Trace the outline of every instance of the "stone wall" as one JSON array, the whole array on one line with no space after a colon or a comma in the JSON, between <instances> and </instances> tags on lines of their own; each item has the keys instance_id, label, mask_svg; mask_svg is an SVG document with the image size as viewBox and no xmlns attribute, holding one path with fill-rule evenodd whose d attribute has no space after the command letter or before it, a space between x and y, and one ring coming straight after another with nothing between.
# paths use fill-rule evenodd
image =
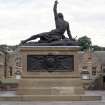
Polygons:
<instances>
[{"instance_id":1,"label":"stone wall","mask_svg":"<svg viewBox=\"0 0 105 105\"><path fill-rule=\"evenodd\" d=\"M16 63L17 61L16 60L17 56L15 52L9 52L6 58L5 59L5 54L1 53L0 56L0 78L3 79L5 78L5 74L6 76L6 78L11 78L15 78L16 67ZM6 61L5 62L5 60L6 60Z\"/></svg>"}]
</instances>

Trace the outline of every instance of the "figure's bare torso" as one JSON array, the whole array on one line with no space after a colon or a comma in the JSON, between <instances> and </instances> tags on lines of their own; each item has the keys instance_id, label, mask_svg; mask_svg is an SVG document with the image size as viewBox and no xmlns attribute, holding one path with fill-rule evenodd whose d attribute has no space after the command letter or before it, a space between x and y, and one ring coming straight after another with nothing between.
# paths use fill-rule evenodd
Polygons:
<instances>
[{"instance_id":1,"label":"figure's bare torso","mask_svg":"<svg viewBox=\"0 0 105 105\"><path fill-rule=\"evenodd\" d=\"M69 23L64 20L59 18L58 18L55 20L56 28L56 30L63 34L65 34L63 33L67 30L68 24Z\"/></svg>"}]
</instances>

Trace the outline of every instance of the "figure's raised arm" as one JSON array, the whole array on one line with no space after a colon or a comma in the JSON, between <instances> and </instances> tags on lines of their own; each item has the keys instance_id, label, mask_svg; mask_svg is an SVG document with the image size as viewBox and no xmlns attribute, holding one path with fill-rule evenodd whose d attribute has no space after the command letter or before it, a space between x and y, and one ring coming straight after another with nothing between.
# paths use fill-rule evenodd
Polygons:
<instances>
[{"instance_id":1,"label":"figure's raised arm","mask_svg":"<svg viewBox=\"0 0 105 105\"><path fill-rule=\"evenodd\" d=\"M56 0L54 4L54 8L53 8L55 20L57 17L57 7L58 1Z\"/></svg>"}]
</instances>

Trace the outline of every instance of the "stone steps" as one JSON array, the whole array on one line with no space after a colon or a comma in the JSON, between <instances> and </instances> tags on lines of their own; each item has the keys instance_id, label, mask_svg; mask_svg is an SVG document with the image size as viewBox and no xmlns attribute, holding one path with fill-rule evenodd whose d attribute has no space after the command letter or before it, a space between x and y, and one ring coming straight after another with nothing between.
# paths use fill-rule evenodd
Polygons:
<instances>
[{"instance_id":1,"label":"stone steps","mask_svg":"<svg viewBox=\"0 0 105 105\"><path fill-rule=\"evenodd\" d=\"M14 96L0 96L0 101L97 101L101 100L101 96L91 96L77 95L18 95Z\"/></svg>"},{"instance_id":2,"label":"stone steps","mask_svg":"<svg viewBox=\"0 0 105 105\"><path fill-rule=\"evenodd\" d=\"M23 87L22 88L28 87L32 88L30 87L39 87L37 88L44 87L71 87L75 86L75 87L79 86L77 87L82 86L82 82L81 79L77 78L40 78L42 79L38 78L34 78L30 79L21 79L19 82L20 86L19 84L19 88Z\"/></svg>"},{"instance_id":3,"label":"stone steps","mask_svg":"<svg viewBox=\"0 0 105 105\"><path fill-rule=\"evenodd\" d=\"M31 94L36 95L67 95L80 94L84 94L84 91L82 87L74 88L76 87L53 87L49 88L41 87L43 88L39 87L41 88L18 88L17 90L17 94L22 95L33 95Z\"/></svg>"},{"instance_id":4,"label":"stone steps","mask_svg":"<svg viewBox=\"0 0 105 105\"><path fill-rule=\"evenodd\" d=\"M78 78L48 78L50 77L46 78L24 78L19 81L19 85L16 92L19 95L71 95L80 94L84 94L84 90L82 86L82 81Z\"/></svg>"}]
</instances>

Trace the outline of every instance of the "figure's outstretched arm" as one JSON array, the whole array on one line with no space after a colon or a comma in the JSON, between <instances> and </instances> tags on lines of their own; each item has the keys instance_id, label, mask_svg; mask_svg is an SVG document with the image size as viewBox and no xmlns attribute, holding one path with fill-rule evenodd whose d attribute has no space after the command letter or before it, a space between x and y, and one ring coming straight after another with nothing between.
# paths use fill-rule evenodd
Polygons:
<instances>
[{"instance_id":1,"label":"figure's outstretched arm","mask_svg":"<svg viewBox=\"0 0 105 105\"><path fill-rule=\"evenodd\" d=\"M53 10L55 19L57 18L57 7L58 1L56 0L54 4L54 6Z\"/></svg>"},{"instance_id":2,"label":"figure's outstretched arm","mask_svg":"<svg viewBox=\"0 0 105 105\"><path fill-rule=\"evenodd\" d=\"M67 32L69 39L72 39L72 37L69 26L69 24L68 22Z\"/></svg>"}]
</instances>

